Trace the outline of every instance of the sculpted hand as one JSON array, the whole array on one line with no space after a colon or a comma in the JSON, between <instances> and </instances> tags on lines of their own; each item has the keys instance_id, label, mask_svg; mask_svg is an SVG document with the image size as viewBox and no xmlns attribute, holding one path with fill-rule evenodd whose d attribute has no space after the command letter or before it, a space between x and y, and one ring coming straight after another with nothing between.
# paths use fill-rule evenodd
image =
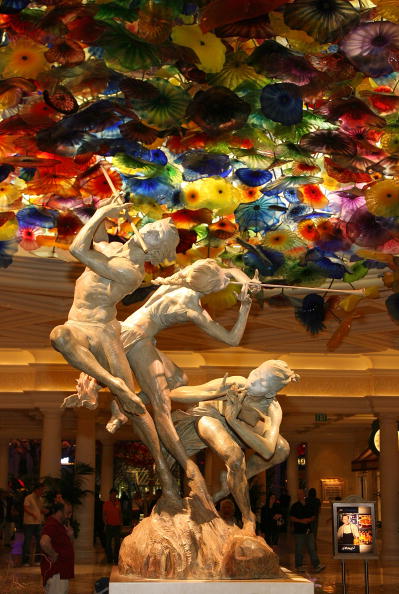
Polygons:
<instances>
[{"instance_id":1,"label":"sculpted hand","mask_svg":"<svg viewBox=\"0 0 399 594\"><path fill-rule=\"evenodd\" d=\"M250 308L252 301L251 297L248 294L248 285L244 284L239 294L235 293L234 293L237 299L237 300L241 302L241 307Z\"/></svg>"},{"instance_id":2,"label":"sculpted hand","mask_svg":"<svg viewBox=\"0 0 399 594\"><path fill-rule=\"evenodd\" d=\"M228 422L233 421L236 419L242 407L242 401L244 396L239 388L234 384L227 392L226 397L226 401L224 411L224 416Z\"/></svg>"},{"instance_id":3,"label":"sculpted hand","mask_svg":"<svg viewBox=\"0 0 399 594\"><path fill-rule=\"evenodd\" d=\"M257 268L253 277L248 284L248 288L251 293L257 293L261 291L262 285L261 287L261 282L259 278L259 272Z\"/></svg>"}]
</instances>

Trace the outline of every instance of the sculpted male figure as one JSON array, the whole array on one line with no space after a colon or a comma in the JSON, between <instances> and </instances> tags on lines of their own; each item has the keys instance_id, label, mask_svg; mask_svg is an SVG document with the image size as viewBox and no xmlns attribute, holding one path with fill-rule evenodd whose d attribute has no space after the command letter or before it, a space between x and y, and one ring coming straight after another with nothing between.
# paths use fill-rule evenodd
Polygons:
<instances>
[{"instance_id":1,"label":"sculpted male figure","mask_svg":"<svg viewBox=\"0 0 399 594\"><path fill-rule=\"evenodd\" d=\"M174 260L179 237L176 228L166 219L144 226L141 233L149 253L144 253L135 236L124 244L104 241L94 243L106 217L116 217L130 205L117 205L113 203L99 208L77 235L70 249L71 253L81 262L86 265L86 269L76 282L74 300L66 323L53 329L50 336L53 347L62 354L71 365L89 375L108 388L116 397L120 406L132 421L136 430L153 455L165 495L176 497L174 481L160 450L159 440L152 419L139 397L135 394L133 377L120 339L120 325L116 318L116 305L125 296L139 287L143 278L145 260L157 265L165 259Z\"/></svg>"},{"instance_id":2,"label":"sculpted male figure","mask_svg":"<svg viewBox=\"0 0 399 594\"><path fill-rule=\"evenodd\" d=\"M263 363L249 374L248 379L241 376L230 376L224 379L222 387L220 378L198 386L183 386L170 391L172 400L185 403L191 403L196 399L198 403L187 411L176 411L172 413L177 432L188 454L192 455L208 446L224 460L227 471L221 474L221 489L213 496L216 502L231 492L242 514L244 530L250 534L255 534L255 518L250 507L248 484L248 479L262 471L284 461L289 456L289 444L279 433L282 416L281 408L276 398L276 394L283 386L299 378L284 361L270 360ZM250 447L254 452L246 461L244 451ZM227 394L223 397L218 398L217 393L221 388L227 390Z\"/></svg>"}]
</instances>

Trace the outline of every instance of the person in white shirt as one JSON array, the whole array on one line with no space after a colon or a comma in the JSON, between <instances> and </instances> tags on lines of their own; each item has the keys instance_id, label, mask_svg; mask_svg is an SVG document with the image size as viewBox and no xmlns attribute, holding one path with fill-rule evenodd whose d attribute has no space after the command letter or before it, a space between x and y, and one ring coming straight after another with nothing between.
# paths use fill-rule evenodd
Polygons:
<instances>
[{"instance_id":1,"label":"person in white shirt","mask_svg":"<svg viewBox=\"0 0 399 594\"><path fill-rule=\"evenodd\" d=\"M24 515L23 519L24 535L24 540L22 560L22 564L26 566L30 565L30 559L32 544L32 540L35 539L33 553L35 562L39 564L38 549L39 551L40 532L43 519L43 512L44 510L42 496L44 492L44 484L38 484L34 486L31 494L27 495L24 500Z\"/></svg>"},{"instance_id":2,"label":"person in white shirt","mask_svg":"<svg viewBox=\"0 0 399 594\"><path fill-rule=\"evenodd\" d=\"M359 537L359 531L357 525L350 521L349 515L342 515L341 518L342 524L339 528L337 534L338 541L342 544L354 544L354 539Z\"/></svg>"}]
</instances>

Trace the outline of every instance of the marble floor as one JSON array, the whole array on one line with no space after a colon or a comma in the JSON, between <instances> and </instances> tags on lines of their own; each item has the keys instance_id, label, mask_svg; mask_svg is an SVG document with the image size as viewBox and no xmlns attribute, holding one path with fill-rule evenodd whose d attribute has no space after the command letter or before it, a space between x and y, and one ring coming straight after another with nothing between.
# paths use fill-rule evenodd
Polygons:
<instances>
[{"instance_id":1,"label":"marble floor","mask_svg":"<svg viewBox=\"0 0 399 594\"><path fill-rule=\"evenodd\" d=\"M0 547L0 594L38 594L43 592L40 581L40 572L38 567L16 567L12 565L13 560L9 549ZM327 530L322 530L318 540L319 555L322 563L327 565L323 573L315 574L310 571L305 576L314 582L314 594L343 594L343 589L341 583L341 567L340 562L332 558L329 534ZM96 563L89 565L76 565L76 578L70 582L70 594L93 594L95 581L104 576L109 576L111 567L105 564L104 555L99 545L96 549ZM370 594L399 594L399 565L384 566L378 561L369 561L369 578ZM365 593L364 580L364 567L362 561L348 561L346 565L347 571L347 587L346 594L361 594ZM292 535L281 534L278 550L282 565L289 568L294 568Z\"/></svg>"}]
</instances>

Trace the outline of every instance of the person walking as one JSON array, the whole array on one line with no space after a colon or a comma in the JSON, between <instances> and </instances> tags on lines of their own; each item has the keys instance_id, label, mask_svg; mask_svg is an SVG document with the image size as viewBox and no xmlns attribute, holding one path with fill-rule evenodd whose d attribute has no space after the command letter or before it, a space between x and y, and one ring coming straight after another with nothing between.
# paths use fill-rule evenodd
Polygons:
<instances>
[{"instance_id":1,"label":"person walking","mask_svg":"<svg viewBox=\"0 0 399 594\"><path fill-rule=\"evenodd\" d=\"M23 520L24 542L23 547L22 564L26 566L30 565L30 559L32 544L32 540L34 540L34 562L39 562L38 553L41 526L42 524L44 509L44 503L42 499L42 496L44 492L44 485L40 483L34 486L31 494L27 495L24 500L23 507L24 511Z\"/></svg>"},{"instance_id":2,"label":"person walking","mask_svg":"<svg viewBox=\"0 0 399 594\"><path fill-rule=\"evenodd\" d=\"M103 519L105 527L105 545L107 561L110 564L117 563L118 559L120 544L122 519L121 512L121 504L117 497L117 490L113 488L109 491L110 499L103 504Z\"/></svg>"},{"instance_id":3,"label":"person walking","mask_svg":"<svg viewBox=\"0 0 399 594\"><path fill-rule=\"evenodd\" d=\"M51 513L48 517L43 528L40 540L40 545L43 552L41 563L41 572L45 594L67 594L69 587L69 580L74 577L74 560L73 535L73 530L70 524L70 518L72 514L72 506L66 502L58 502L53 504L50 511Z\"/></svg>"},{"instance_id":4,"label":"person walking","mask_svg":"<svg viewBox=\"0 0 399 594\"><path fill-rule=\"evenodd\" d=\"M305 547L309 554L314 571L319 572L325 569L325 565L321 564L315 548L314 537L312 530L312 523L315 519L313 507L306 502L305 493L303 489L298 489L298 500L292 506L290 512L290 519L293 524L294 529L295 549L295 565L296 571L301 573L305 571L303 564L303 551Z\"/></svg>"}]
</instances>

